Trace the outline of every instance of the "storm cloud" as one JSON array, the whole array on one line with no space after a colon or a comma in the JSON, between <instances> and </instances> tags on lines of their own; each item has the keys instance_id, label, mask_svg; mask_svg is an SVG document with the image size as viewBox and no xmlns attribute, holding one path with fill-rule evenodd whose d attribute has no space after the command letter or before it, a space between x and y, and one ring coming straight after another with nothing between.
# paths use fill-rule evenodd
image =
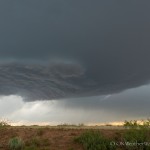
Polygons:
<instances>
[{"instance_id":1,"label":"storm cloud","mask_svg":"<svg viewBox=\"0 0 150 150\"><path fill-rule=\"evenodd\" d=\"M150 3L149 1L134 0L130 1L94 1L86 0L87 1L59 0L31 0L22 1L16 0L4 0L0 2L0 90L0 95L9 95L16 94L24 97L24 99L29 101L36 100L46 100L78 97L110 94L120 92L126 89L137 87L149 83L150 75L149 59L150 53L150 21L149 17L150 11L149 7Z\"/></svg>"}]
</instances>

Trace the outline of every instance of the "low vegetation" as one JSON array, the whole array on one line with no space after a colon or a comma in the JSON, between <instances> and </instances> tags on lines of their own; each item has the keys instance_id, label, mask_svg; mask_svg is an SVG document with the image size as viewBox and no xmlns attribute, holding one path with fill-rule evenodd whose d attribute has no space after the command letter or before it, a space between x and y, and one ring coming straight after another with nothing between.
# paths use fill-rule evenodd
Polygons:
<instances>
[{"instance_id":1,"label":"low vegetation","mask_svg":"<svg viewBox=\"0 0 150 150\"><path fill-rule=\"evenodd\" d=\"M62 150L73 150L77 149L84 150L150 150L150 120L149 119L142 121L138 121L134 120L124 122L124 127L113 128L113 125L109 130L108 126L107 129L100 129L92 127L89 130L85 125L81 124L77 125L73 125L63 124L61 127L61 131L59 126L57 127L42 127L38 126L37 128L31 126L29 127L21 126L23 127L12 127L5 121L0 121L0 149L15 150L51 150L49 149L57 150L61 149Z\"/></svg>"},{"instance_id":2,"label":"low vegetation","mask_svg":"<svg viewBox=\"0 0 150 150\"><path fill-rule=\"evenodd\" d=\"M79 127L83 127L86 126L82 123L76 124L69 124L66 123L62 124L56 126L58 127L71 127L69 128L73 127L77 127L75 128Z\"/></svg>"},{"instance_id":3,"label":"low vegetation","mask_svg":"<svg viewBox=\"0 0 150 150\"><path fill-rule=\"evenodd\" d=\"M23 150L24 148L24 143L22 139L18 137L13 137L15 138L10 139L8 145L9 149L12 150Z\"/></svg>"},{"instance_id":4,"label":"low vegetation","mask_svg":"<svg viewBox=\"0 0 150 150\"><path fill-rule=\"evenodd\" d=\"M136 120L126 121L124 123L124 127L128 130L126 130L121 134L117 131L116 133L117 137L114 136L114 138L110 140L110 139L105 137L98 131L89 131L82 134L77 138L76 137L75 141L83 145L84 149L85 150L150 150L150 121L148 118L147 120L137 121Z\"/></svg>"},{"instance_id":5,"label":"low vegetation","mask_svg":"<svg viewBox=\"0 0 150 150\"><path fill-rule=\"evenodd\" d=\"M114 145L109 144L111 143L111 140L107 139L104 137L103 137L101 133L97 131L91 131L93 130L89 131L88 131L82 134L77 138L75 138L75 141L83 145L84 149L87 150L116 150L116 146Z\"/></svg>"},{"instance_id":6,"label":"low vegetation","mask_svg":"<svg viewBox=\"0 0 150 150\"><path fill-rule=\"evenodd\" d=\"M15 138L11 138L9 141L8 146L9 150L49 150L50 148L50 144L48 140L49 139L44 138L46 139L43 139L39 137L34 137L26 142L25 142L19 137L13 137Z\"/></svg>"},{"instance_id":7,"label":"low vegetation","mask_svg":"<svg viewBox=\"0 0 150 150\"><path fill-rule=\"evenodd\" d=\"M125 121L124 126L129 129L124 133L123 137L126 149L129 150L150 150L150 120L148 119L149 120L141 121L139 122L135 120L133 121Z\"/></svg>"},{"instance_id":8,"label":"low vegetation","mask_svg":"<svg viewBox=\"0 0 150 150\"><path fill-rule=\"evenodd\" d=\"M0 130L2 128L9 127L10 126L7 120L0 120Z\"/></svg>"}]
</instances>

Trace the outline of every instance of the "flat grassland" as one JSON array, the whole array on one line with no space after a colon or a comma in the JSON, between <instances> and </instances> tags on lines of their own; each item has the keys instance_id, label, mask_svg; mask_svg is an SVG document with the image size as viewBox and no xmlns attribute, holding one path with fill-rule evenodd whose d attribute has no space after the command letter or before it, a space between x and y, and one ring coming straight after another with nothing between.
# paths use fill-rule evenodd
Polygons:
<instances>
[{"instance_id":1,"label":"flat grassland","mask_svg":"<svg viewBox=\"0 0 150 150\"><path fill-rule=\"evenodd\" d=\"M93 130L96 131L100 131L104 137L112 139L116 138L116 135L118 139L120 135L120 134L124 132L124 127L118 126L119 127L111 126L93 126L95 127L83 126L80 127L76 126L62 126L64 125L58 126L38 126L34 125L36 126L13 126L2 128L0 130L0 150L9 150L8 144L11 138L18 137L22 139L24 143L27 148L24 150L84 150L83 146L75 141L75 138L79 137L82 133Z\"/></svg>"}]
</instances>

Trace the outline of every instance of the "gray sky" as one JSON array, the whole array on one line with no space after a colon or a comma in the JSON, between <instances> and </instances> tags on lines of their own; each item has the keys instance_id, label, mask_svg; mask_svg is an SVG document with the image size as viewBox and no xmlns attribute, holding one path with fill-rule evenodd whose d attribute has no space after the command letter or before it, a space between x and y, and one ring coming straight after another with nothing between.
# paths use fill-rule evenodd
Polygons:
<instances>
[{"instance_id":1,"label":"gray sky","mask_svg":"<svg viewBox=\"0 0 150 150\"><path fill-rule=\"evenodd\" d=\"M149 57L150 53L150 29L149 31L150 21L149 17L150 11L149 7L150 2L138 0L126 1L110 0L106 1L90 0L83 1L63 0L28 0L24 1L16 0L1 0L0 3L0 89L0 95L3 96L8 105L11 100L12 96L20 96L18 102L15 102L16 106L20 104L26 107L30 104L37 103L41 104L41 109L46 109L43 100L47 100L50 104L54 100L58 102L57 109L63 110L60 104L63 102L70 111L75 112L74 108L83 107L88 108L89 112L92 111L92 117L97 110L107 112L114 109L117 111L114 114L122 112L127 110L125 106L130 99L131 107L128 106L128 113L136 114L132 108L136 101L137 108L143 106L142 110L138 115L145 116L146 111L143 110L147 105L149 92L144 94L143 87L145 85L144 89L149 90L150 69L149 65L150 61ZM109 99L108 103L96 101L99 99ZM139 97L139 92L143 94L142 101ZM111 118L107 114L107 121Z\"/></svg>"},{"instance_id":2,"label":"gray sky","mask_svg":"<svg viewBox=\"0 0 150 150\"><path fill-rule=\"evenodd\" d=\"M24 102L21 97L15 95L2 97L0 99L0 117L10 120L11 123L22 124L50 124L52 125L66 123L73 124L77 124L81 123L90 124L106 123L113 122L120 122L125 120L138 119L145 119L149 118L150 111L149 107L150 103L149 98L150 100L150 86L144 86L134 89L127 90L118 94L109 95L103 96L90 97L74 99L66 99L60 100L42 101L28 102Z\"/></svg>"}]
</instances>

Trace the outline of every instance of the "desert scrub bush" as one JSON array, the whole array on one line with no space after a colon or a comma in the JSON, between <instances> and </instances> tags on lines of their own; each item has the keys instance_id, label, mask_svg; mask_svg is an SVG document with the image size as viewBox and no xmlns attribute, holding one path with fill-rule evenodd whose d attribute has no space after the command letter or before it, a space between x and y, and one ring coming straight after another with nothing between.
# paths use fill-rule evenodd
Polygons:
<instances>
[{"instance_id":1,"label":"desert scrub bush","mask_svg":"<svg viewBox=\"0 0 150 150\"><path fill-rule=\"evenodd\" d=\"M139 126L138 122L136 120L133 120L129 121L125 121L124 123L124 127L127 128L132 129L130 128L135 129L139 127Z\"/></svg>"},{"instance_id":2,"label":"desert scrub bush","mask_svg":"<svg viewBox=\"0 0 150 150\"><path fill-rule=\"evenodd\" d=\"M109 144L112 142L110 140L103 137L100 132L96 131L88 131L84 133L79 136L80 137L75 138L75 142L82 144L85 150L116 150L116 146L114 145Z\"/></svg>"},{"instance_id":3,"label":"desert scrub bush","mask_svg":"<svg viewBox=\"0 0 150 150\"><path fill-rule=\"evenodd\" d=\"M10 126L7 120L0 120L0 128L10 127L8 126Z\"/></svg>"},{"instance_id":4,"label":"desert scrub bush","mask_svg":"<svg viewBox=\"0 0 150 150\"><path fill-rule=\"evenodd\" d=\"M15 138L10 139L8 145L9 149L12 150L23 150L24 148L24 143L22 139L18 137L13 137Z\"/></svg>"},{"instance_id":5,"label":"desert scrub bush","mask_svg":"<svg viewBox=\"0 0 150 150\"><path fill-rule=\"evenodd\" d=\"M125 148L128 150L150 150L150 122L149 120L145 120L147 121L142 121L139 123L136 121L125 122L125 126L129 128L128 129L124 134L123 137L125 145Z\"/></svg>"}]
</instances>

